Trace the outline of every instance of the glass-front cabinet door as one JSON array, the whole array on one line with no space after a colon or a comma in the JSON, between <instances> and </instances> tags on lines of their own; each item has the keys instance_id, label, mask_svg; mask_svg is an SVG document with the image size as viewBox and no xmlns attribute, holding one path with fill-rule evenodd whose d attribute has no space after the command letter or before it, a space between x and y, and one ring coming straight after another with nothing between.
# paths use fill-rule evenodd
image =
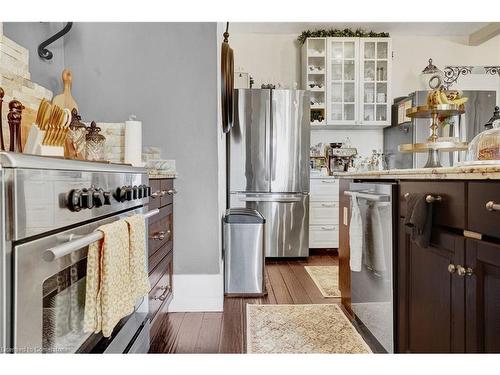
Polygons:
<instances>
[{"instance_id":1,"label":"glass-front cabinet door","mask_svg":"<svg viewBox=\"0 0 500 375\"><path fill-rule=\"evenodd\" d=\"M360 38L360 123L368 125L386 125L390 124L390 100L391 96L390 89L391 62L392 58L391 53L391 40L388 38Z\"/></svg>"},{"instance_id":2,"label":"glass-front cabinet door","mask_svg":"<svg viewBox=\"0 0 500 375\"><path fill-rule=\"evenodd\" d=\"M328 83L327 94L327 100L328 104L327 113L329 125L337 125L356 124L357 120L358 106L357 104L358 92L359 43L358 38L328 38L328 56L327 63L329 68L327 78Z\"/></svg>"}]
</instances>

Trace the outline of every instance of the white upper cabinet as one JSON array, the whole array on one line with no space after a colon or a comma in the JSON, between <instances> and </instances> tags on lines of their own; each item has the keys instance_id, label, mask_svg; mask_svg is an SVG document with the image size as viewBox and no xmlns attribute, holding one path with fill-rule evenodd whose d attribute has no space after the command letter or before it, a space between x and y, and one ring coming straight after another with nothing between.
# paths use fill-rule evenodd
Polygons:
<instances>
[{"instance_id":1,"label":"white upper cabinet","mask_svg":"<svg viewBox=\"0 0 500 375\"><path fill-rule=\"evenodd\" d=\"M359 88L358 80L359 72L359 38L327 38L327 83L326 87L327 91L327 124L355 125L357 121L358 105L357 100Z\"/></svg>"},{"instance_id":2,"label":"white upper cabinet","mask_svg":"<svg viewBox=\"0 0 500 375\"><path fill-rule=\"evenodd\" d=\"M346 127L363 125L367 127L372 126L382 127L390 125L392 51L390 38L311 38L306 41L304 51L303 61L305 61L305 89L311 90L311 117L316 118L321 114L326 120L326 125L334 126L338 125ZM312 119L311 125L325 125Z\"/></svg>"},{"instance_id":3,"label":"white upper cabinet","mask_svg":"<svg viewBox=\"0 0 500 375\"><path fill-rule=\"evenodd\" d=\"M391 41L389 38L360 38L360 94L359 98L360 108L359 123L370 125L390 125L391 91L390 79L392 62Z\"/></svg>"}]
</instances>

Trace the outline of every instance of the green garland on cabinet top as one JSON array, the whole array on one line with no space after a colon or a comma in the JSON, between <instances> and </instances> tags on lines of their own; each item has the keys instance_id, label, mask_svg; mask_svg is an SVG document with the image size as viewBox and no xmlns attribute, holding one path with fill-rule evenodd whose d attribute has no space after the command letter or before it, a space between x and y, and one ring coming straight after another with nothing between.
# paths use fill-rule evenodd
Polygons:
<instances>
[{"instance_id":1,"label":"green garland on cabinet top","mask_svg":"<svg viewBox=\"0 0 500 375\"><path fill-rule=\"evenodd\" d=\"M304 44L307 38L316 37L389 37L389 33L383 32L378 33L373 31L368 32L362 29L356 29L355 31L346 28L342 30L338 29L318 29L313 31L309 30L303 31L297 38L300 43Z\"/></svg>"}]
</instances>

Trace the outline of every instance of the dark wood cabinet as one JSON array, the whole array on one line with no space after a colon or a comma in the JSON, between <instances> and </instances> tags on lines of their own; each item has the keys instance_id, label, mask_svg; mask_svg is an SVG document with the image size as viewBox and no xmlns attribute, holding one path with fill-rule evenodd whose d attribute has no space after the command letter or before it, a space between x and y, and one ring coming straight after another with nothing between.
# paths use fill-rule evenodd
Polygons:
<instances>
[{"instance_id":1,"label":"dark wood cabinet","mask_svg":"<svg viewBox=\"0 0 500 375\"><path fill-rule=\"evenodd\" d=\"M500 352L500 244L500 223L497 211L488 211L485 206L487 201L500 201L500 191L498 181L405 182L401 183L401 194L398 260L398 351L421 353ZM431 244L428 248L421 248L411 241L403 222L405 214L404 196L405 192L423 192L442 197L441 201L434 203L433 230ZM465 237L471 235L484 238L480 240Z\"/></svg>"},{"instance_id":2,"label":"dark wood cabinet","mask_svg":"<svg viewBox=\"0 0 500 375\"><path fill-rule=\"evenodd\" d=\"M414 181L404 180L399 182L399 222L395 268L396 282L395 286L396 306L395 328L396 332L396 351L402 353L500 353L500 213L491 206L500 203L500 181L483 180L479 181ZM407 193L424 193L440 199L433 202L433 226L430 246L426 248L418 247L411 239L404 222ZM342 302L350 312L349 231L349 220L350 208L349 199L343 199L343 192L349 184L350 180L342 180L340 187L340 210L339 281L342 294ZM344 211L347 220L344 224Z\"/></svg>"},{"instance_id":3,"label":"dark wood cabinet","mask_svg":"<svg viewBox=\"0 0 500 375\"><path fill-rule=\"evenodd\" d=\"M472 239L467 239L466 244L465 280L466 286L466 352L500 353L500 245Z\"/></svg>"},{"instance_id":4,"label":"dark wood cabinet","mask_svg":"<svg viewBox=\"0 0 500 375\"><path fill-rule=\"evenodd\" d=\"M174 188L174 179L151 179L150 184L152 191L152 195L149 202L149 209L159 209L159 213L151 218L148 225L148 234L149 246L148 250L149 258L149 276L151 287L149 294L149 312L151 324L150 331L151 340L153 340L160 331L159 327L163 317L167 312L168 306L173 296L173 258L174 222L173 197L176 192Z\"/></svg>"},{"instance_id":5,"label":"dark wood cabinet","mask_svg":"<svg viewBox=\"0 0 500 375\"><path fill-rule=\"evenodd\" d=\"M399 310L402 318L399 322L399 352L426 353L441 353L464 352L464 278L457 275L455 269L455 265L464 263L464 237L437 230L433 233L431 244L428 248L421 248L411 241L408 233L402 229L403 239L400 251L399 289L404 295L400 300Z\"/></svg>"}]
</instances>

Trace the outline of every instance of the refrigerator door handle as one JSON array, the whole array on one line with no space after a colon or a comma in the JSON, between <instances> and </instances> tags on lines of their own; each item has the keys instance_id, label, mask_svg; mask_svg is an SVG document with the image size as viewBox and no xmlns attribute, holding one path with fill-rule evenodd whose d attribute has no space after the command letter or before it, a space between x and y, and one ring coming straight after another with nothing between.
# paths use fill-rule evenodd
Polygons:
<instances>
[{"instance_id":1,"label":"refrigerator door handle","mask_svg":"<svg viewBox=\"0 0 500 375\"><path fill-rule=\"evenodd\" d=\"M274 98L273 96L276 92L271 91L271 102L270 107L271 105L270 128L270 143L271 141L270 150L271 157L270 164L270 171L271 175L270 182L274 181L276 177L276 164L275 155L277 145L276 136L276 131L275 127L277 123L276 118L276 111L277 113L276 107L278 106L273 105Z\"/></svg>"}]
</instances>

